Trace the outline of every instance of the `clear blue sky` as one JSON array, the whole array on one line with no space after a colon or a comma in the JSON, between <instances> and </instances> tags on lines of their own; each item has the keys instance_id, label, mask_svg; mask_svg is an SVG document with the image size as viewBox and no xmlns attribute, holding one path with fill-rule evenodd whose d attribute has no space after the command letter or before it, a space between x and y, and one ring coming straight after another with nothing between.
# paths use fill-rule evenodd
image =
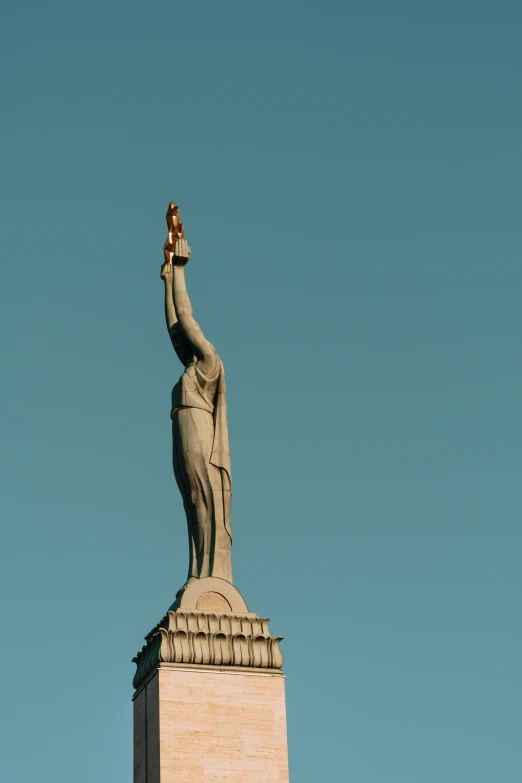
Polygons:
<instances>
[{"instance_id":1,"label":"clear blue sky","mask_svg":"<svg viewBox=\"0 0 522 783\"><path fill-rule=\"evenodd\" d=\"M292 783L345 780L360 783L519 783L522 777L520 730L522 549L520 463L522 376L520 361L522 127L519 2L313 2L29 2L4 9L2 29L1 267L0 276L2 545L1 549L2 675L0 778L15 783L112 783L132 780L132 658L185 579L187 560L185 522L170 463L169 394L180 370L164 329L160 273L167 201L179 202L193 254L187 274L198 320L223 357L227 373L234 482L234 578L252 610L272 618L271 630L284 635Z\"/></svg>"}]
</instances>

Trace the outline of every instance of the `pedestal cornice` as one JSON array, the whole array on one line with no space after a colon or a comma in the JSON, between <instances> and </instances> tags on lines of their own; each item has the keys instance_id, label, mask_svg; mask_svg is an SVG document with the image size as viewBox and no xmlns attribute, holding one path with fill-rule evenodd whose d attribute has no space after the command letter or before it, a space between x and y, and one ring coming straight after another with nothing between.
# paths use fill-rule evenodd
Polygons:
<instances>
[{"instance_id":1,"label":"pedestal cornice","mask_svg":"<svg viewBox=\"0 0 522 783\"><path fill-rule=\"evenodd\" d=\"M283 662L279 644L283 637L272 637L268 628L269 620L251 613L237 614L223 612L187 611L179 609L167 613L157 625L145 638L146 644L133 660L138 666L133 682L134 687L137 691L161 663L181 664L223 668L229 667L252 668L260 670L281 670Z\"/></svg>"}]
</instances>

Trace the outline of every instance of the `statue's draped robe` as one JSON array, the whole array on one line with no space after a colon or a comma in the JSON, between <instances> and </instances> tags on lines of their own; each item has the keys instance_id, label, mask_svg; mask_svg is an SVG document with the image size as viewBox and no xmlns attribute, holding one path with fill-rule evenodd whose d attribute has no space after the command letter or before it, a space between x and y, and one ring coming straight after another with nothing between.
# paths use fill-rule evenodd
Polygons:
<instances>
[{"instance_id":1,"label":"statue's draped robe","mask_svg":"<svg viewBox=\"0 0 522 783\"><path fill-rule=\"evenodd\" d=\"M190 561L188 577L197 577L217 576L232 582L231 547L231 471L226 402L226 388L224 370L221 360L216 356L215 368L208 374L204 374L199 367L196 356L187 367L172 392L173 463L176 480L182 496L188 525Z\"/></svg>"}]
</instances>

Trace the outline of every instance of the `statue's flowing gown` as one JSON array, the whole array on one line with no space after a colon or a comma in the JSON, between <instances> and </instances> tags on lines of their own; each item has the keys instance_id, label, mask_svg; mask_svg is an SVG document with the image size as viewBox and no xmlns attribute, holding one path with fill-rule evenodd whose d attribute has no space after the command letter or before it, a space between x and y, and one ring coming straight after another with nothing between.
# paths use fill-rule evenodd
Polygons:
<instances>
[{"instance_id":1,"label":"statue's flowing gown","mask_svg":"<svg viewBox=\"0 0 522 783\"><path fill-rule=\"evenodd\" d=\"M232 582L230 509L231 505L231 476L226 403L226 391L224 371L221 360L216 355L213 368L207 376L200 370L196 356L187 367L172 392L173 463L175 476L183 500L188 526L190 560L188 578L214 576Z\"/></svg>"}]
</instances>

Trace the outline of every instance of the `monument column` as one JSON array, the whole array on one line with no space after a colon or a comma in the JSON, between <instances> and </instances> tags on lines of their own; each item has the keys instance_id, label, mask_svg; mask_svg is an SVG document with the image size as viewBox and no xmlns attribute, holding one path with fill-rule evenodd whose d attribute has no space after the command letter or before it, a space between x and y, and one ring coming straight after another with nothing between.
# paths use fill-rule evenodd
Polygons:
<instances>
[{"instance_id":1,"label":"monument column","mask_svg":"<svg viewBox=\"0 0 522 783\"><path fill-rule=\"evenodd\" d=\"M167 613L145 638L146 644L134 659L138 667L134 679L134 783L288 783L288 764L284 678L279 644L282 637L272 637L268 627L269 621L249 611L245 601L232 582L231 476L224 369L213 345L205 337L193 317L192 306L185 286L184 267L191 257L176 207L171 201L167 215L169 235L164 247L165 262L160 273L165 285L165 316L172 345L185 370L173 390L171 408L174 474L183 499L189 534L189 568L187 580Z\"/></svg>"},{"instance_id":2,"label":"monument column","mask_svg":"<svg viewBox=\"0 0 522 783\"><path fill-rule=\"evenodd\" d=\"M134 682L134 783L257 783L261 781L283 783L288 780L288 766L284 680L278 637L271 637L267 620L249 612L241 596L230 583L209 576L191 583L181 599L146 638L146 644L136 658L137 670Z\"/></svg>"}]
</instances>

